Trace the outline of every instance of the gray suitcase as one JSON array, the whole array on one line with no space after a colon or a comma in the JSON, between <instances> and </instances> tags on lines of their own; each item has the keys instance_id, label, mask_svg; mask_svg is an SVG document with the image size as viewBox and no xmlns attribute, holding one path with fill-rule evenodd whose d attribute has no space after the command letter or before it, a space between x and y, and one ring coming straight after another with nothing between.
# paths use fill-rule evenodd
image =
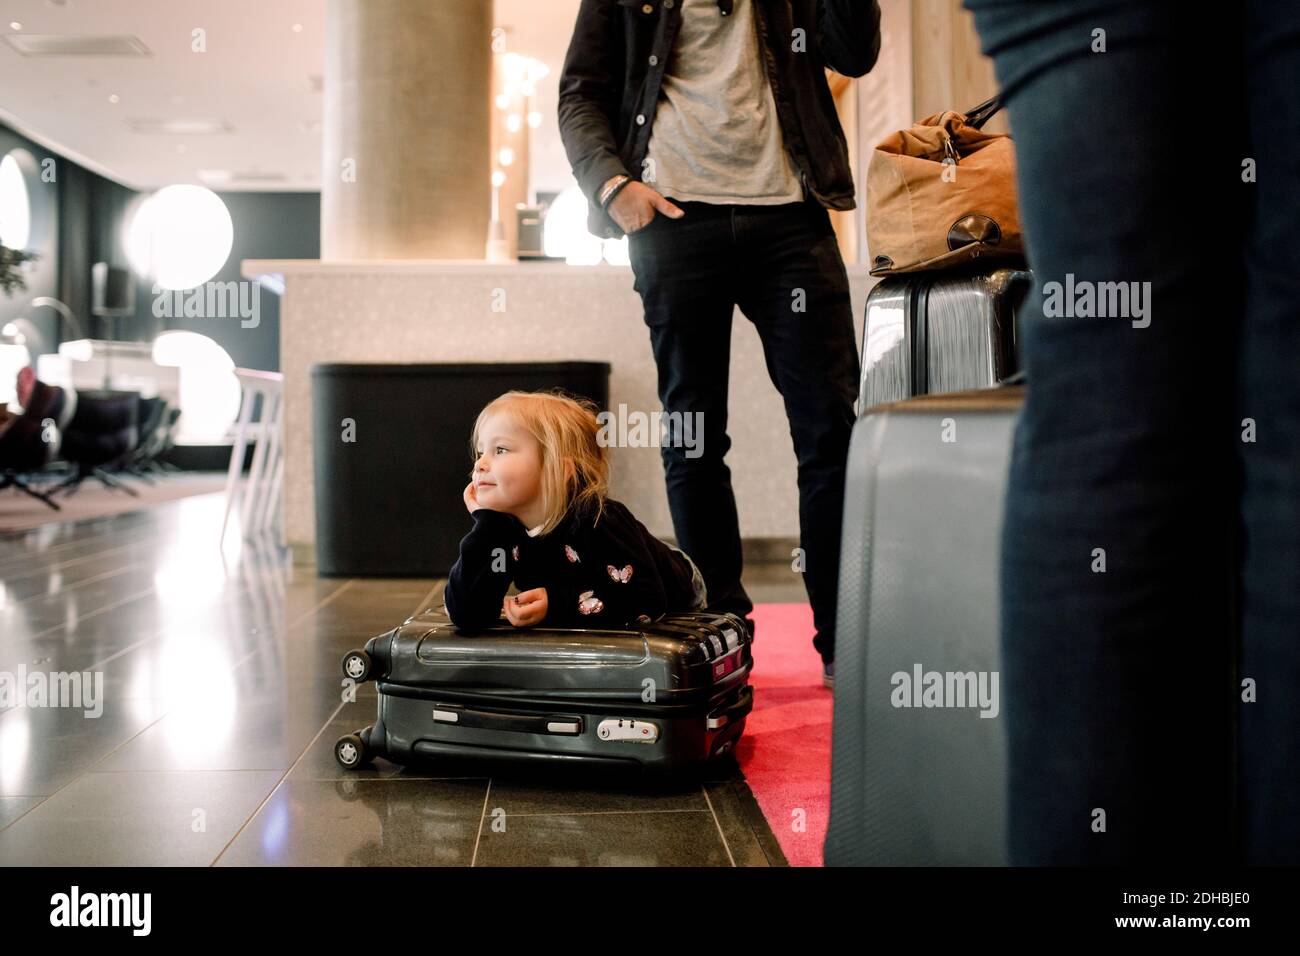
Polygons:
<instances>
[{"instance_id":1,"label":"gray suitcase","mask_svg":"<svg viewBox=\"0 0 1300 956\"><path fill-rule=\"evenodd\" d=\"M869 292L865 312L858 412L883 403L914 396L990 387L1017 372L1015 315L1032 285L1032 273L1019 268L1000 268L992 271L913 273L886 277Z\"/></svg>"},{"instance_id":2,"label":"gray suitcase","mask_svg":"<svg viewBox=\"0 0 1300 956\"><path fill-rule=\"evenodd\" d=\"M1019 386L939 396L924 396L869 410L855 425L848 460L839 592L830 812L824 851L826 865L1001 865L1006 863L1006 759L1000 681L995 696L993 678L1000 670L998 615L998 555L1004 491L1014 424L1023 396ZM942 691L927 700L924 688L935 686L930 673L942 676Z\"/></svg>"},{"instance_id":3,"label":"gray suitcase","mask_svg":"<svg viewBox=\"0 0 1300 956\"><path fill-rule=\"evenodd\" d=\"M343 676L358 682L375 680L379 694L376 723L336 741L335 757L344 768L353 769L378 755L402 764L420 758L479 758L551 767L565 765L661 772L697 769L734 748L752 708L750 633L739 616L704 612L673 614L634 630L515 628L504 624L468 635L458 632L442 608L420 614L343 657Z\"/></svg>"}]
</instances>

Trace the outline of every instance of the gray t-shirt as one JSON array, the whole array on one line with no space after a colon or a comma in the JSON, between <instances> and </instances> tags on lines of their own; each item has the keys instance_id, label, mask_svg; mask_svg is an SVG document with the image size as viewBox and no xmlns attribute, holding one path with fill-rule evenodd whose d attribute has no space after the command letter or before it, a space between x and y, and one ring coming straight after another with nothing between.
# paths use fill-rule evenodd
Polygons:
<instances>
[{"instance_id":1,"label":"gray t-shirt","mask_svg":"<svg viewBox=\"0 0 1300 956\"><path fill-rule=\"evenodd\" d=\"M664 196L683 200L722 203L777 204L801 201L804 197L801 180L786 151L773 96L761 56L751 0L735 0L732 15L723 17L715 0L681 0L681 26L664 76L641 179Z\"/></svg>"}]
</instances>

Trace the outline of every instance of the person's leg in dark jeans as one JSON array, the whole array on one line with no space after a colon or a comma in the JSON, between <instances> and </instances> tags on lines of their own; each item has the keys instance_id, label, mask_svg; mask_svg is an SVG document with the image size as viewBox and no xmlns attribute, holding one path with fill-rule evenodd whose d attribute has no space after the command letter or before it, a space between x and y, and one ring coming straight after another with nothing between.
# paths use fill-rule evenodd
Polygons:
<instances>
[{"instance_id":1,"label":"person's leg in dark jeans","mask_svg":"<svg viewBox=\"0 0 1300 956\"><path fill-rule=\"evenodd\" d=\"M812 607L815 627L814 646L826 663L834 660L841 529L848 447L855 418L854 407L859 385L859 365L848 279L827 210L810 199L796 204L734 206L734 231L737 259L737 302L759 331L769 376L783 398L798 466L800 542L804 560L803 580Z\"/></svg>"},{"instance_id":2,"label":"person's leg in dark jeans","mask_svg":"<svg viewBox=\"0 0 1300 956\"><path fill-rule=\"evenodd\" d=\"M1241 703L1241 788L1246 858L1251 863L1300 865L1300 600L1300 248L1295 233L1300 214L1300 6L1290 0L1251 0L1248 6L1246 63L1251 139L1249 156L1257 163L1255 219L1247 246L1247 287L1242 374L1241 416L1254 422L1254 441L1240 443L1244 477L1243 509L1245 540L1242 582L1242 676L1256 681L1256 701Z\"/></svg>"},{"instance_id":3,"label":"person's leg in dark jeans","mask_svg":"<svg viewBox=\"0 0 1300 956\"><path fill-rule=\"evenodd\" d=\"M629 256L635 279L634 288L641 296L658 372L658 393L664 412L687 416L702 415L702 454L692 458L680 437L671 429L661 450L671 513L678 545L697 563L705 579L710 610L749 616L754 606L740 582L743 563L737 509L725 456L731 445L727 434L729 362L733 310L734 261L730 236L730 217L726 206L673 200L687 214L677 221L659 214L646 226L629 236Z\"/></svg>"},{"instance_id":4,"label":"person's leg in dark jeans","mask_svg":"<svg viewBox=\"0 0 1300 956\"><path fill-rule=\"evenodd\" d=\"M1239 258L1241 228L1239 97L1230 88L1239 71L1232 10L1221 4L1212 22L1191 16L1176 3L966 0L1006 97L1017 152L1020 213L1036 283L1020 331L1028 394L1014 440L1000 559L1004 706L1009 758L1009 852L1014 864L1053 864L1216 861L1230 853L1233 679L1231 610L1235 361L1242 306ZM1146 316L1045 316L1044 289L1049 284L1122 283L1145 297ZM1206 29L1224 41L1207 44Z\"/></svg>"}]
</instances>

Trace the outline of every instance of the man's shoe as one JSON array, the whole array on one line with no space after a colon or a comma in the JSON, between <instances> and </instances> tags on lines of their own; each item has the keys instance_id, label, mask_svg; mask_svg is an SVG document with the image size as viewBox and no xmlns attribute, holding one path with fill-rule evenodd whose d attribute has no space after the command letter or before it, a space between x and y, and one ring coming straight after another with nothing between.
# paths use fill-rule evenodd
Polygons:
<instances>
[{"instance_id":1,"label":"man's shoe","mask_svg":"<svg viewBox=\"0 0 1300 956\"><path fill-rule=\"evenodd\" d=\"M823 664L823 676L822 680L824 686L833 689L834 687L834 661Z\"/></svg>"}]
</instances>

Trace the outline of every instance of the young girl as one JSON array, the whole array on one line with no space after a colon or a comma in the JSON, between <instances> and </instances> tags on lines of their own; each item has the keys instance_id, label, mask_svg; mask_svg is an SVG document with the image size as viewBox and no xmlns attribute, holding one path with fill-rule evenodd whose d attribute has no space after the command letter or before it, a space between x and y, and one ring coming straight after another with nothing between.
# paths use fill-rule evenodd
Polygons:
<instances>
[{"instance_id":1,"label":"young girl","mask_svg":"<svg viewBox=\"0 0 1300 956\"><path fill-rule=\"evenodd\" d=\"M479 414L471 436L475 464L463 497L475 525L460 544L460 555L449 575L444 597L448 613L457 628L474 631L497 623L502 611L511 625L594 628L636 626L654 621L666 613L703 608L707 600L702 574L686 554L656 538L619 502L608 497L608 452L597 440L599 426L592 403L554 393L511 391L490 402ZM512 580L520 593L507 599L505 595Z\"/></svg>"}]
</instances>

